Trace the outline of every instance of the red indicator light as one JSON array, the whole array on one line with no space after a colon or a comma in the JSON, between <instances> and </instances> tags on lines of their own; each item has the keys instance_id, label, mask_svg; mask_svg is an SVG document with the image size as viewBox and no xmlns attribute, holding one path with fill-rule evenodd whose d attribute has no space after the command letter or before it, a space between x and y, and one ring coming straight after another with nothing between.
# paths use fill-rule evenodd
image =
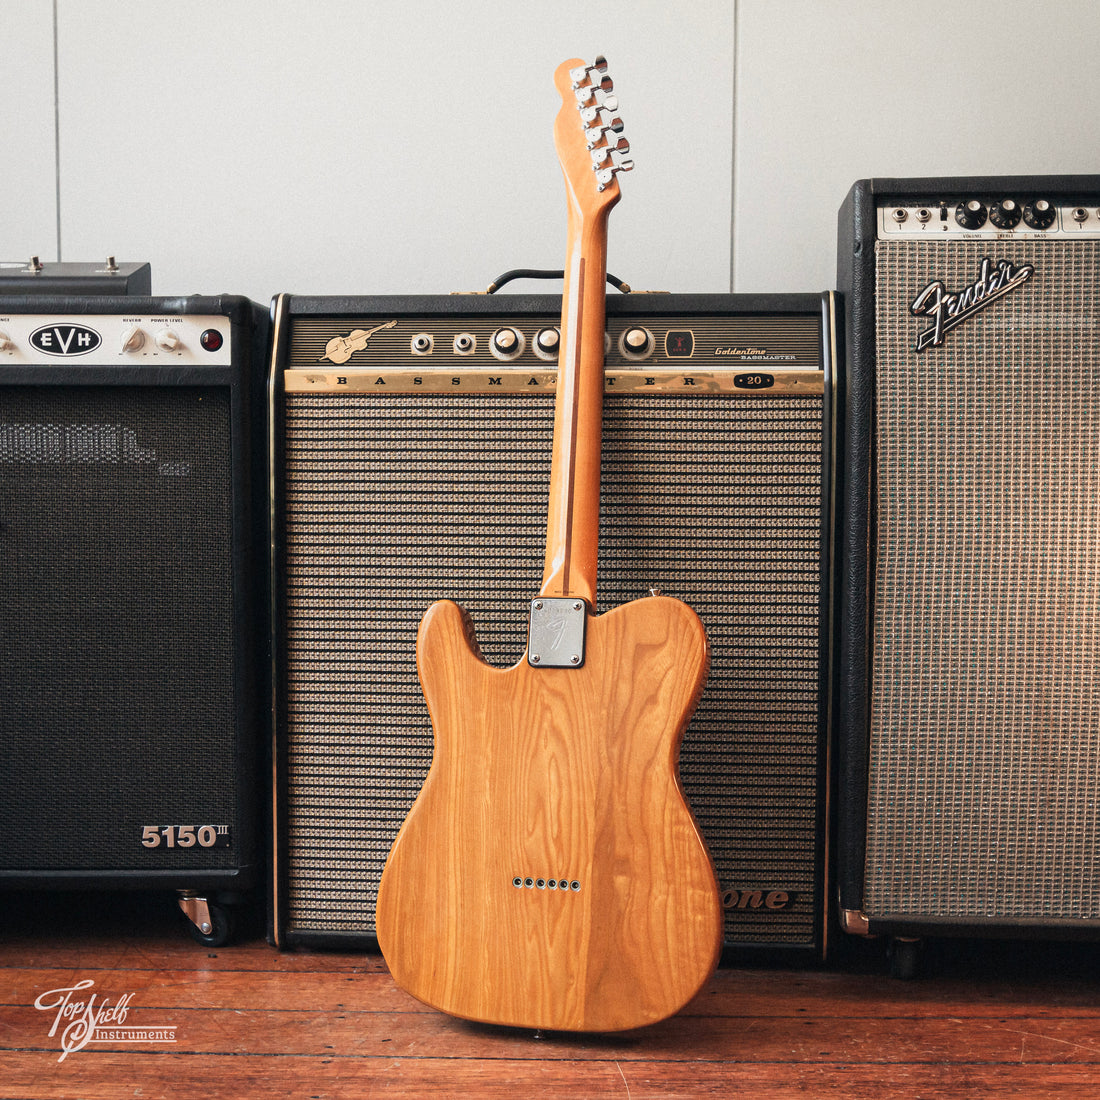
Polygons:
<instances>
[{"instance_id":1,"label":"red indicator light","mask_svg":"<svg viewBox=\"0 0 1100 1100\"><path fill-rule=\"evenodd\" d=\"M203 332L200 337L200 344L203 349L210 352L216 352L223 346L224 339L221 333L215 329L208 329Z\"/></svg>"}]
</instances>

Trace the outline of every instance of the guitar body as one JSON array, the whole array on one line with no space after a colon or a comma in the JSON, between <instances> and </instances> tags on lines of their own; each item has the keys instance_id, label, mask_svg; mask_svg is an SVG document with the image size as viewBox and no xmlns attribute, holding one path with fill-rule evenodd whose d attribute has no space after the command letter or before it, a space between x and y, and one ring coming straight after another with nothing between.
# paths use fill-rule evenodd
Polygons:
<instances>
[{"instance_id":1,"label":"guitar body","mask_svg":"<svg viewBox=\"0 0 1100 1100\"><path fill-rule=\"evenodd\" d=\"M377 899L377 936L397 983L419 999L456 1016L497 1024L559 1030L618 1031L670 1017L695 995L716 966L722 935L722 912L712 864L679 785L678 758L682 736L705 684L709 655L704 629L693 611L677 600L648 597L587 619L585 660L581 669L534 668L525 660L507 670L483 662L465 612L448 600L432 605L421 624L417 648L418 671L435 732L435 752L426 781L391 850Z\"/></svg>"}]
</instances>

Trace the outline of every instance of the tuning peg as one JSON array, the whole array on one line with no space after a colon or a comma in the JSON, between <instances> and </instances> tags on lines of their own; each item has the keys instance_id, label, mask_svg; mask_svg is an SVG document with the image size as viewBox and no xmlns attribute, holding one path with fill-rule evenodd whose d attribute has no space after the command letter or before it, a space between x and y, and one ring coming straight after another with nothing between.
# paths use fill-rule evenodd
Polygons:
<instances>
[{"instance_id":1,"label":"tuning peg","mask_svg":"<svg viewBox=\"0 0 1100 1100\"><path fill-rule=\"evenodd\" d=\"M625 128L621 118L607 114L585 128L586 141L587 147L591 149L602 143L611 134L620 134Z\"/></svg>"},{"instance_id":2,"label":"tuning peg","mask_svg":"<svg viewBox=\"0 0 1100 1100\"><path fill-rule=\"evenodd\" d=\"M592 151L593 167L596 177L598 191L602 191L611 182L616 172L628 172L634 169L634 161L624 155L630 151L629 142L624 138L619 138L616 142Z\"/></svg>"},{"instance_id":3,"label":"tuning peg","mask_svg":"<svg viewBox=\"0 0 1100 1100\"><path fill-rule=\"evenodd\" d=\"M570 70L570 78L575 88L588 80L590 73L597 72L601 74L606 74L608 66L606 58L601 55L597 55L591 66L583 65Z\"/></svg>"},{"instance_id":4,"label":"tuning peg","mask_svg":"<svg viewBox=\"0 0 1100 1100\"><path fill-rule=\"evenodd\" d=\"M578 104L578 109L583 123L587 126L602 116L603 112L614 112L618 110L619 105L616 95L604 95L601 102L595 102L588 105Z\"/></svg>"},{"instance_id":5,"label":"tuning peg","mask_svg":"<svg viewBox=\"0 0 1100 1100\"><path fill-rule=\"evenodd\" d=\"M621 122L618 128L610 126L606 127L591 127L586 130L586 147L591 150L601 145L605 140L609 140L609 133L622 131L621 120L615 120Z\"/></svg>"},{"instance_id":6,"label":"tuning peg","mask_svg":"<svg viewBox=\"0 0 1100 1100\"><path fill-rule=\"evenodd\" d=\"M597 80L591 80L582 86L575 86L575 94L578 102L581 106L591 103L602 102L603 105L608 105L606 97L602 101L597 101L596 92L600 93L605 97L613 88L613 83L610 77L604 76ZM615 109L618 102L610 108Z\"/></svg>"},{"instance_id":7,"label":"tuning peg","mask_svg":"<svg viewBox=\"0 0 1100 1100\"><path fill-rule=\"evenodd\" d=\"M634 160L624 158L605 165L593 164L597 183L597 191L602 192L618 172L628 172L634 169Z\"/></svg>"},{"instance_id":8,"label":"tuning peg","mask_svg":"<svg viewBox=\"0 0 1100 1100\"><path fill-rule=\"evenodd\" d=\"M598 166L603 164L610 158L613 153L618 154L624 154L628 152L630 148L628 140L620 137L617 141L591 149L591 156L594 164Z\"/></svg>"},{"instance_id":9,"label":"tuning peg","mask_svg":"<svg viewBox=\"0 0 1100 1100\"><path fill-rule=\"evenodd\" d=\"M582 106L578 108L581 119L586 127L591 125L603 119L609 114L617 109L618 103L614 96L605 98L615 102L611 103L606 102L587 106Z\"/></svg>"},{"instance_id":10,"label":"tuning peg","mask_svg":"<svg viewBox=\"0 0 1100 1100\"><path fill-rule=\"evenodd\" d=\"M618 163L607 166L596 168L597 191L603 191L612 180L615 174L619 172L627 172L633 170L634 164L632 160L626 159Z\"/></svg>"}]
</instances>

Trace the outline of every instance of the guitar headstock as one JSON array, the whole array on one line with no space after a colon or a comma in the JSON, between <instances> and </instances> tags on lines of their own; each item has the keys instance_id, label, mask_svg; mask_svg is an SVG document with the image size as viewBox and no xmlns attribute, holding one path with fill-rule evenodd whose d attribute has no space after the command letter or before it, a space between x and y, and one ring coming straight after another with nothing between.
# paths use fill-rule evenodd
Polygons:
<instances>
[{"instance_id":1,"label":"guitar headstock","mask_svg":"<svg viewBox=\"0 0 1100 1100\"><path fill-rule=\"evenodd\" d=\"M555 145L562 170L581 207L610 205L620 197L616 174L633 169L633 161L628 158L629 143L622 135L624 126L617 114L619 101L612 93L613 83L607 72L607 60L598 55L591 66L578 58L564 62L555 71L555 83L562 98L562 106L555 124Z\"/></svg>"}]
</instances>

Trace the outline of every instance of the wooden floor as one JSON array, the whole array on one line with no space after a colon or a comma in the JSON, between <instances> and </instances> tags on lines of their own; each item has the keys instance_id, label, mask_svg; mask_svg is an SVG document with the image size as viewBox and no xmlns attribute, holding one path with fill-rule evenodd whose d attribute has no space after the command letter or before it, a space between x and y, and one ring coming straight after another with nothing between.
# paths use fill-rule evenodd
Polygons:
<instances>
[{"instance_id":1,"label":"wooden floor","mask_svg":"<svg viewBox=\"0 0 1100 1100\"><path fill-rule=\"evenodd\" d=\"M661 1024L620 1036L536 1035L461 1022L427 1009L396 988L379 956L359 953L279 953L267 945L260 929L246 930L243 942L213 950L190 940L171 899L160 895L77 895L0 893L0 1095L7 1098L186 1098L460 1096L620 1097L624 1098L720 1096L883 1098L1100 1096L1100 951L1095 945L931 943L921 978L903 983L887 976L881 945L845 944L833 966L821 969L723 968L682 1014ZM60 991L89 982L66 1003L95 994L97 1008L114 1005L118 1019L104 1019L88 1044L63 1051Z\"/></svg>"}]
</instances>

